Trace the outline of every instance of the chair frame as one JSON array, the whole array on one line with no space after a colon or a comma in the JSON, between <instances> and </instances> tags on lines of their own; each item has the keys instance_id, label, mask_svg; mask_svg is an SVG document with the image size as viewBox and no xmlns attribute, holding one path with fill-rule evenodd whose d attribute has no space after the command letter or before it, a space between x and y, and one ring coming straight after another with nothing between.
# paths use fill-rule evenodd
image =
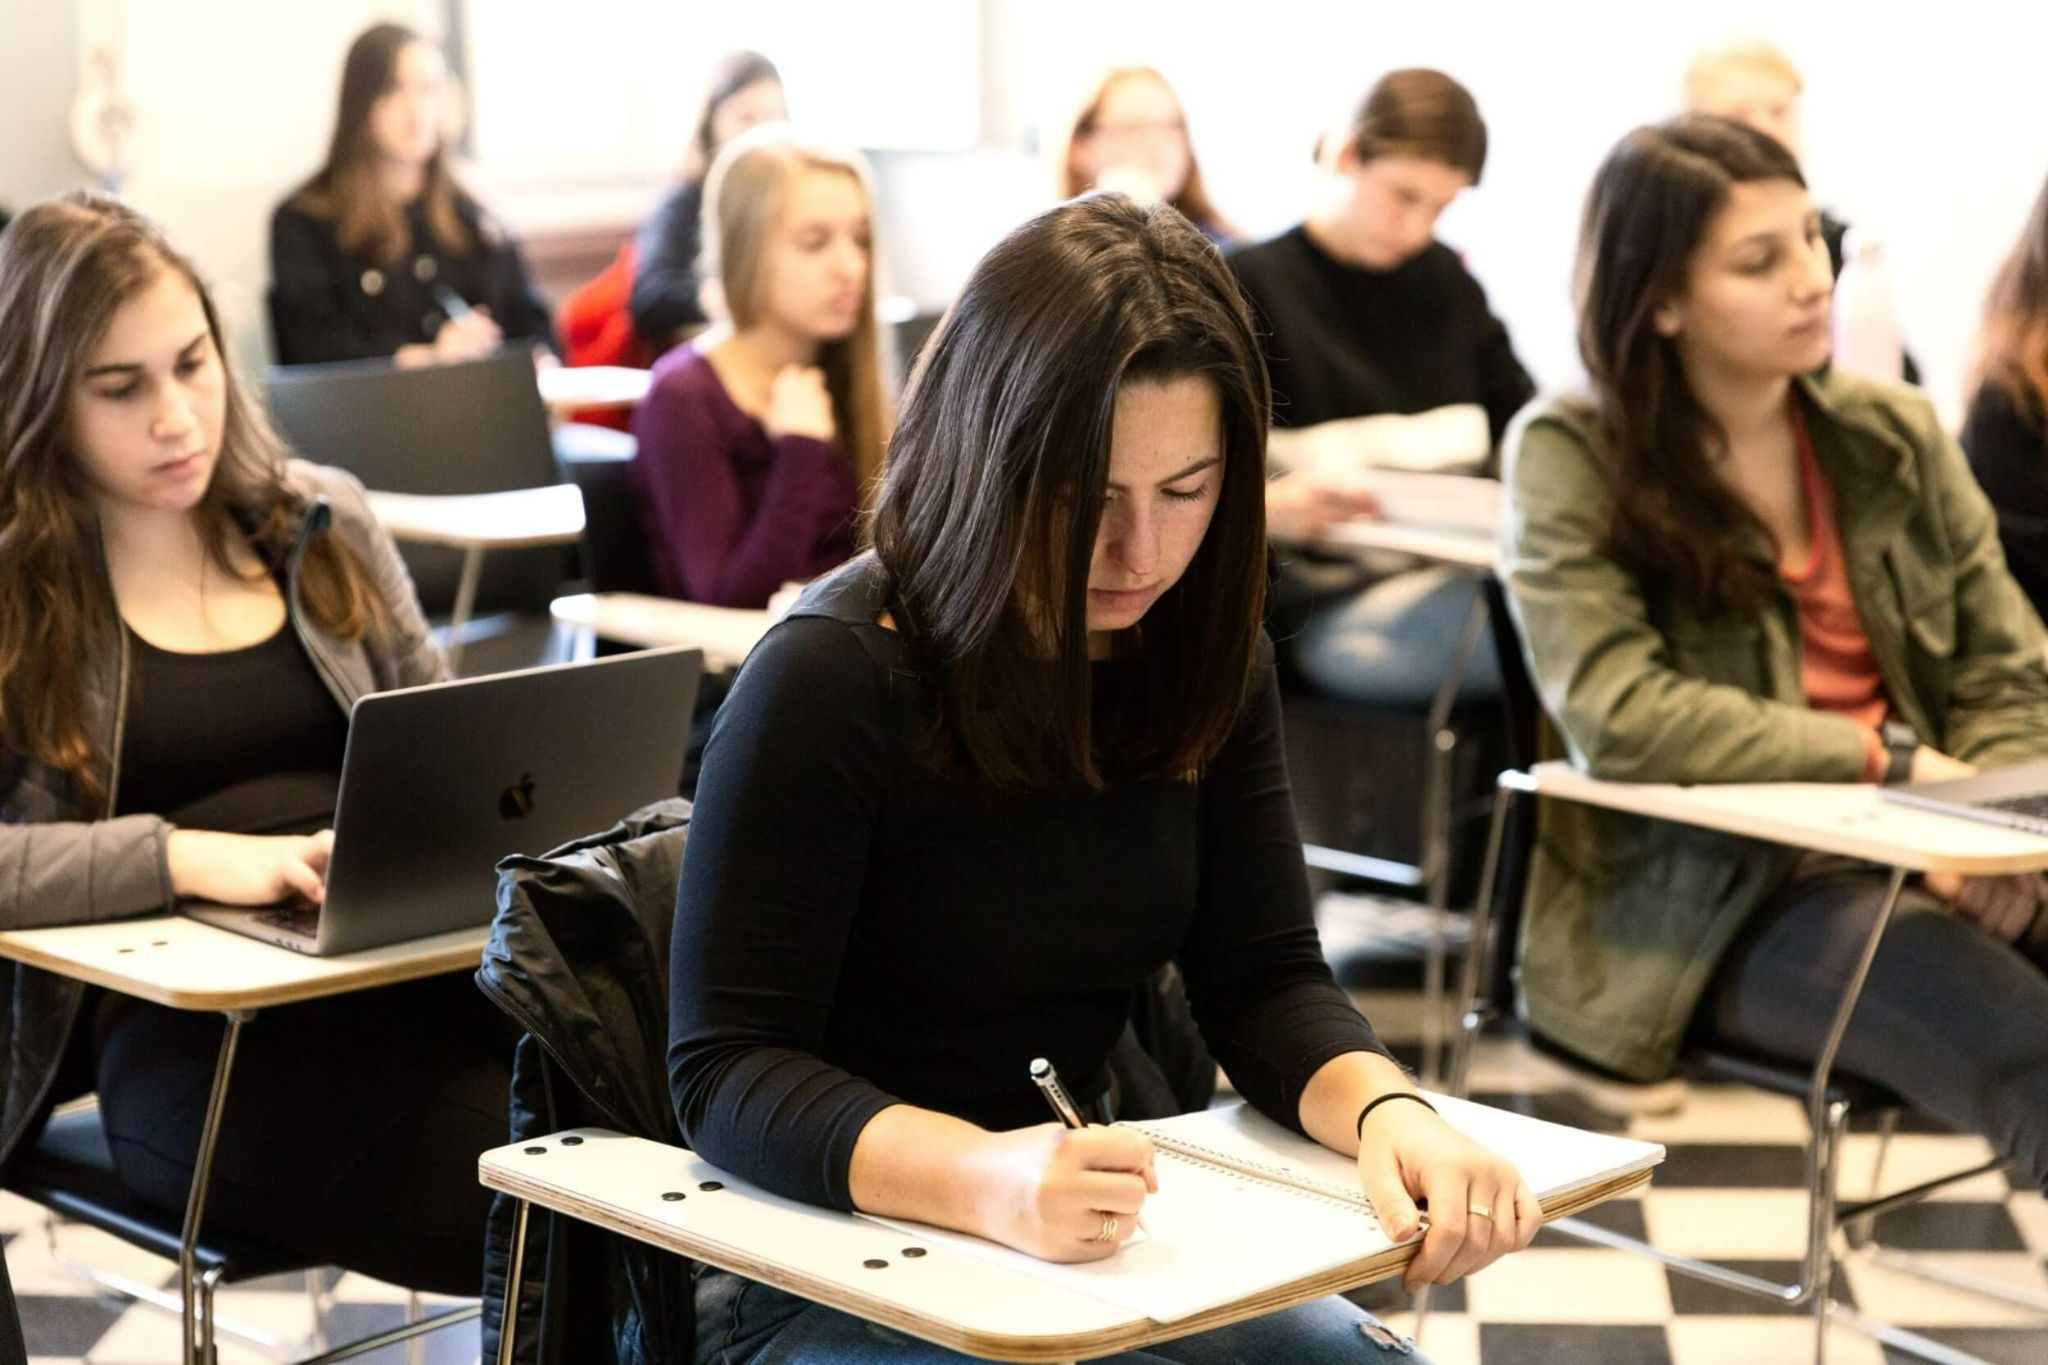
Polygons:
<instances>
[{"instance_id":1,"label":"chair frame","mask_svg":"<svg viewBox=\"0 0 2048 1365\"><path fill-rule=\"evenodd\" d=\"M1887 1149L1903 1105L1878 1110L1880 1142L1869 1198L1845 1204L1838 1199L1840 1144L1851 1112L1850 1100L1835 1086L1837 1056L1880 943L1895 914L1909 871L1892 867L1879 913L1859 954L1820 1051L1806 1077L1805 1099L1810 1138L1805 1150L1803 1189L1807 1199L1807 1237L1797 1283L1782 1284L1699 1258L1683 1256L1572 1217L1548 1225L1580 1241L1646 1256L1680 1273L1791 1307L1811 1307L1815 1365L1825 1365L1828 1325L1833 1321L1911 1355L1943 1365L1988 1365L1985 1361L1842 1304L1832 1295L1832 1240L1838 1228L1851 1250L1956 1287L2040 1309L2048 1309L2043 1297L1946 1271L1932 1272L1900 1254L1876 1247L1869 1230L1876 1215L1919 1201L1945 1187L2005 1169L2010 1163L1999 1159L1886 1194L1877 1194ZM1538 784L1524 772L1501 773L1490 825L1470 947L1462 963L1458 1031L1453 1043L1447 1089L1456 1096L1466 1094L1479 1031L1512 1010L1512 1002L1497 997L1500 928L1519 920L1519 906L1498 914L1496 905L1510 817L1518 800L1533 804Z\"/></svg>"}]
</instances>

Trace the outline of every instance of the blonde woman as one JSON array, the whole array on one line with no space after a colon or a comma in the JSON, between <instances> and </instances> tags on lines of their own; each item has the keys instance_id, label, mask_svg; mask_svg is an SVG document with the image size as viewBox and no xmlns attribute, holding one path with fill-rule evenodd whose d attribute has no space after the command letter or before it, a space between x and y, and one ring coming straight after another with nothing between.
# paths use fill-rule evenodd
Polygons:
<instances>
[{"instance_id":1,"label":"blonde woman","mask_svg":"<svg viewBox=\"0 0 2048 1365\"><path fill-rule=\"evenodd\" d=\"M672 596L720 605L760 607L784 582L811 578L851 556L862 489L880 467L886 437L872 266L870 177L859 154L816 144L785 125L767 125L735 139L715 159L706 183L704 273L713 326L657 364L652 391L634 419L639 448L635 470L659 583Z\"/></svg>"}]
</instances>

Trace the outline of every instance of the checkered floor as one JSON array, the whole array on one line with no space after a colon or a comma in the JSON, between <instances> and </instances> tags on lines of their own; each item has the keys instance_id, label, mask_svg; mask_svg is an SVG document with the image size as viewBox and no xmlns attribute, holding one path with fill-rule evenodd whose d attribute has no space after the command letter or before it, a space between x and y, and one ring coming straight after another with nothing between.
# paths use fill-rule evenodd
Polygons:
<instances>
[{"instance_id":1,"label":"checkered floor","mask_svg":"<svg viewBox=\"0 0 2048 1365\"><path fill-rule=\"evenodd\" d=\"M1645 1259L1544 1234L1534 1248L1435 1296L1421 1342L1437 1365L1785 1365L1812 1360L1811 1329L1805 1315L1679 1276ZM1660 1141L1670 1150L1649 1194L1595 1209L1591 1221L1648 1238L1674 1252L1710 1256L1762 1275L1792 1279L1803 1238L1799 1183L1805 1124L1798 1104L1743 1089L1693 1086L1668 1116L1624 1115L1612 1094L1589 1093L1579 1077L1510 1037L1484 1045L1474 1071L1474 1097L1564 1121ZM31 1365L161 1365L177 1355L175 1318L99 1295L54 1257L41 1210L0 1195L0 1233L21 1303ZM2048 1202L2002 1177L1987 1177L1880 1221L1880 1240L1936 1266L2048 1295ZM1852 1254L1838 1260L1837 1296L1864 1312L2002 1365L2048 1363L2048 1314L1922 1280ZM295 1278L222 1292L221 1313L303 1348L313 1321L305 1284ZM1886 1183L1902 1185L1984 1161L1988 1150L1975 1139L1922 1130L1895 1139ZM403 1293L354 1275L335 1285L328 1335L339 1342L400 1321ZM153 1285L170 1285L173 1267L86 1229L57 1229L57 1255ZM1420 1034L1416 992L1376 987L1359 992L1360 1003L1398 1051ZM1839 1327L1829 1342L1833 1365L1871 1365L1912 1359ZM427 1340L430 1365L467 1365L477 1354L475 1327L466 1323ZM1865 1188L1877 1142L1861 1134L1850 1137L1844 1189L1852 1197ZM1404 1330L1414 1325L1399 1294L1376 1286L1361 1298ZM220 1352L224 1365L280 1358L229 1340ZM403 1365L402 1349L363 1358L377 1365Z\"/></svg>"}]
</instances>

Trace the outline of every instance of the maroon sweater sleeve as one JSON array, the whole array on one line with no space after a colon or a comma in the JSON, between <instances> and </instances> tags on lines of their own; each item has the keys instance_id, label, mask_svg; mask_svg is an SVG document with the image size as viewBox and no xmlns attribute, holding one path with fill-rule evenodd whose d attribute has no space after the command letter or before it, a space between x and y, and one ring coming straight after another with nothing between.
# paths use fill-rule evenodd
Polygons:
<instances>
[{"instance_id":1,"label":"maroon sweater sleeve","mask_svg":"<svg viewBox=\"0 0 2048 1365\"><path fill-rule=\"evenodd\" d=\"M636 478L643 500L658 580L669 594L694 601L734 607L762 607L785 582L809 578L830 565L818 563L818 544L854 517L850 479L831 444L793 434L769 441L770 459L758 496L750 510L736 456L741 442L766 440L759 427L730 405L700 357L662 375L635 415Z\"/></svg>"}]
</instances>

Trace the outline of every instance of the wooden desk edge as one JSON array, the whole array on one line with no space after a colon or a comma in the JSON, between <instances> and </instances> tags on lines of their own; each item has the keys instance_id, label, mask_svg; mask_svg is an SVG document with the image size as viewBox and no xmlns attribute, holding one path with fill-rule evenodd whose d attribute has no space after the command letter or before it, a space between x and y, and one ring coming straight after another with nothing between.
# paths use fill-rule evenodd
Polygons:
<instances>
[{"instance_id":1,"label":"wooden desk edge","mask_svg":"<svg viewBox=\"0 0 2048 1365\"><path fill-rule=\"evenodd\" d=\"M1792 847L1840 855L1915 872L1948 872L1966 875L1996 875L2048 870L2048 849L2035 853L1951 855L1885 844L1852 835L1827 841L1788 838L1763 815L1751 819L1734 812L1674 812L1645 807L1643 791L1686 790L1670 783L1646 784L1615 783L1585 776L1556 759L1530 768L1518 788L1549 799L1569 801ZM1934 812L1912 812L1927 818L1953 820L1968 828L1972 822Z\"/></svg>"},{"instance_id":2,"label":"wooden desk edge","mask_svg":"<svg viewBox=\"0 0 2048 1365\"><path fill-rule=\"evenodd\" d=\"M95 964L81 962L0 936L0 957L174 1009L211 1012L262 1009L420 979L478 965L485 940L453 944L432 953L363 964L362 968L262 987L194 991L168 988ZM276 948L277 952L297 957L286 949Z\"/></svg>"},{"instance_id":3,"label":"wooden desk edge","mask_svg":"<svg viewBox=\"0 0 2048 1365\"><path fill-rule=\"evenodd\" d=\"M774 1286L954 1350L1021 1365L1046 1365L1113 1354L1215 1329L1394 1276L1402 1270L1418 1249L1413 1243L1278 1286L1218 1308L1165 1324L1143 1317L1104 1332L1042 1337L981 1333L933 1321L883 1298L862 1294L720 1244L696 1242L672 1227L641 1215L580 1200L573 1192L479 1161L479 1180L484 1186L653 1245ZM1543 1204L1546 1223L1645 1187L1653 1176L1651 1168L1557 1196Z\"/></svg>"}]
</instances>

